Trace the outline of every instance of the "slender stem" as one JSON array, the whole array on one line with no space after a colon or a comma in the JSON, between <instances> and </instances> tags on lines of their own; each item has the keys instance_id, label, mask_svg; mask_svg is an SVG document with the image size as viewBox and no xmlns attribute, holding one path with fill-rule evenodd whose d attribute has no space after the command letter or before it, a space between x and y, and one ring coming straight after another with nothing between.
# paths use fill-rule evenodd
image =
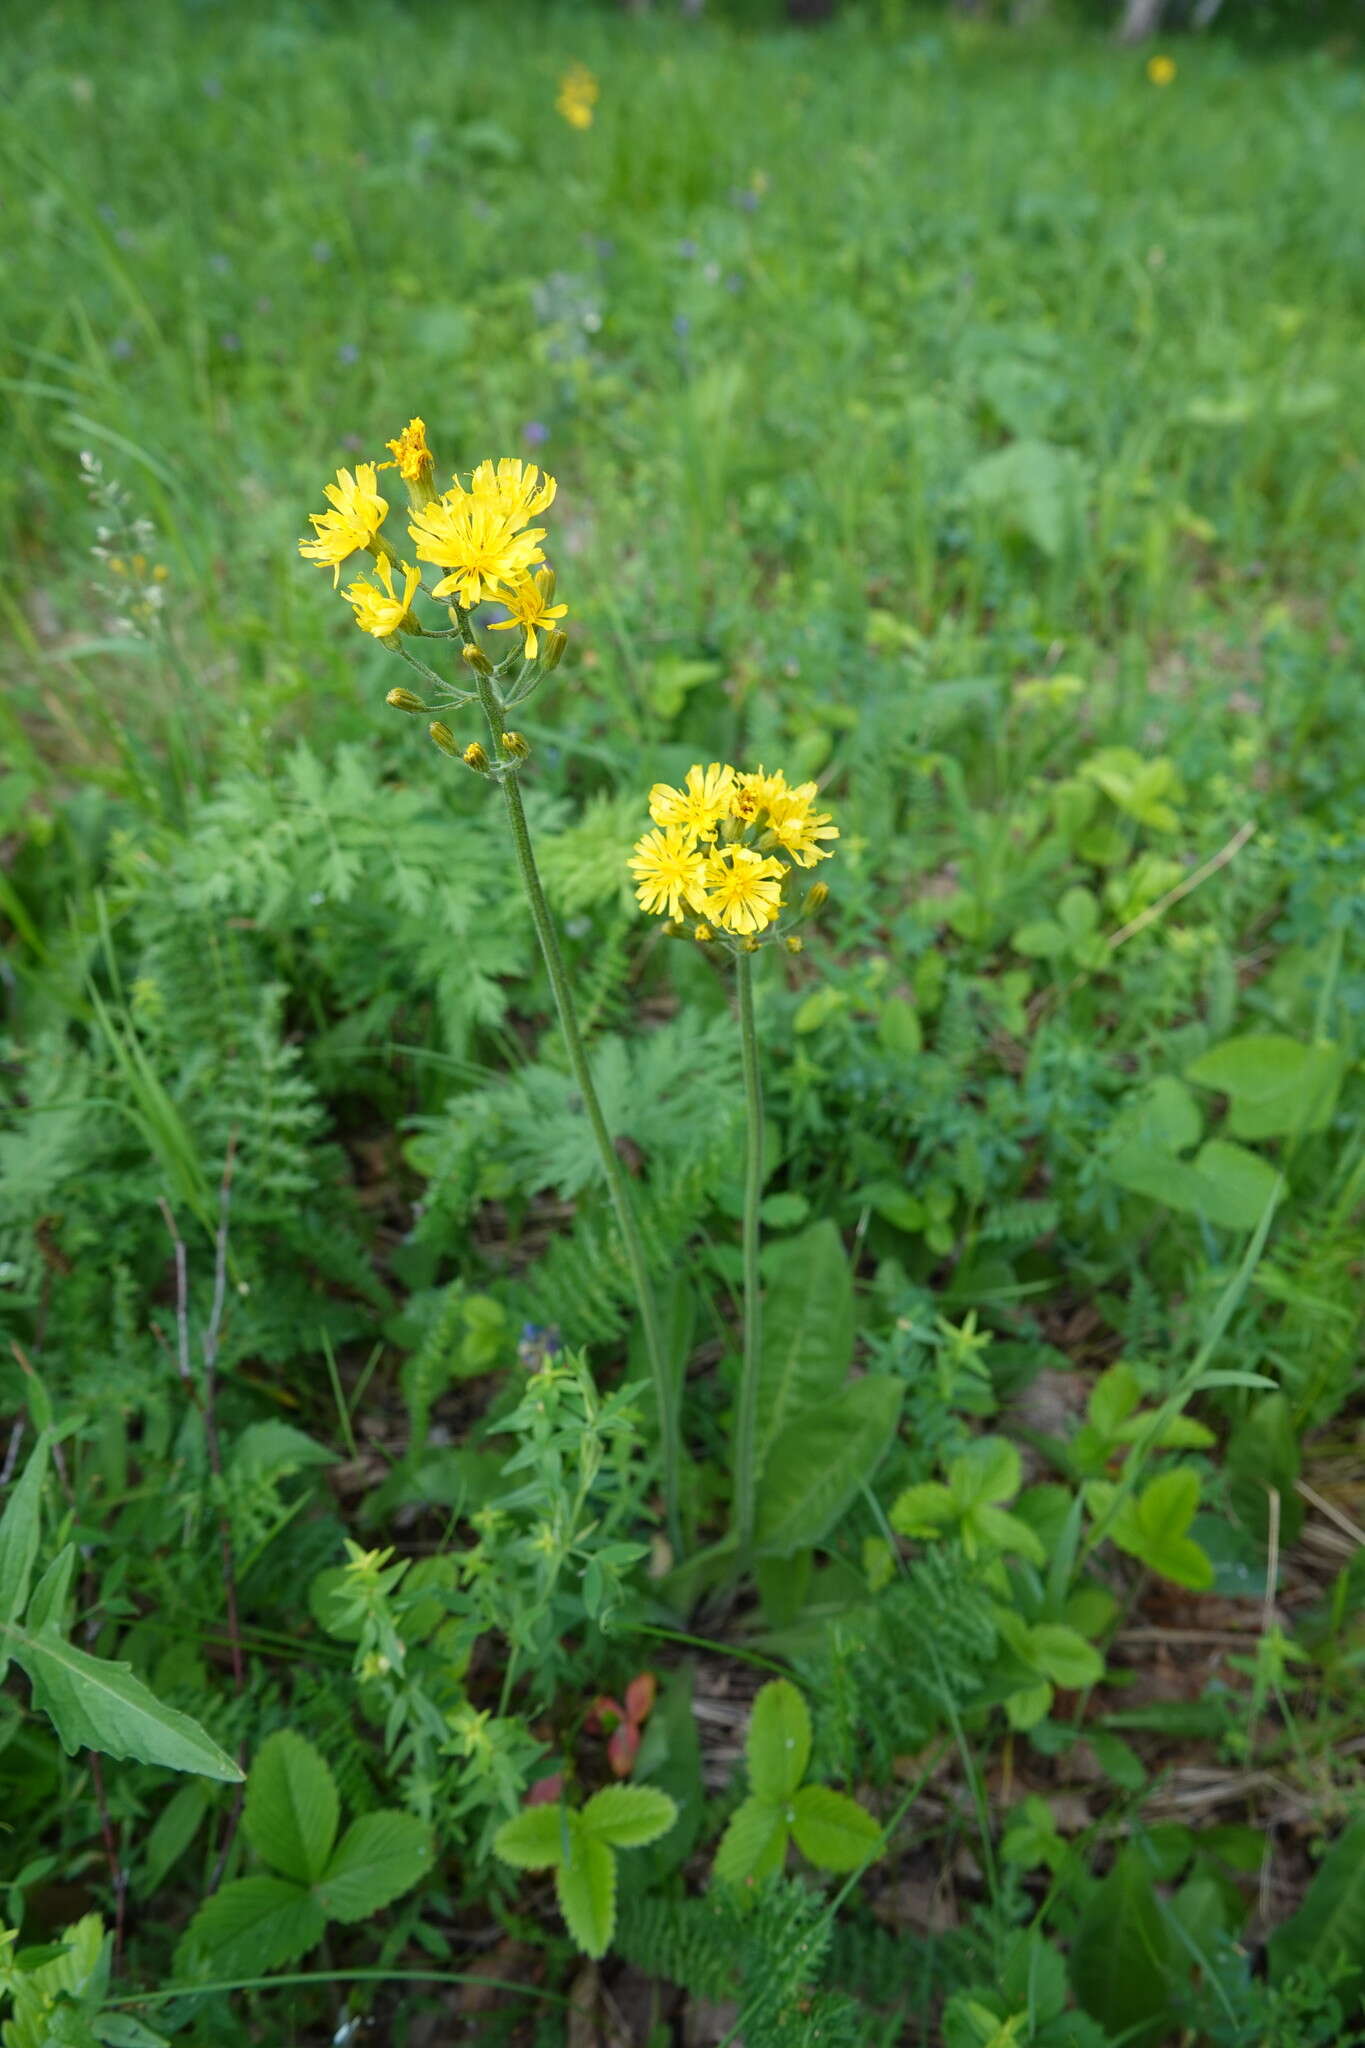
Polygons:
<instances>
[{"instance_id":1,"label":"slender stem","mask_svg":"<svg viewBox=\"0 0 1365 2048\"><path fill-rule=\"evenodd\" d=\"M747 1120L747 1142L743 1229L744 1337L742 1369L736 1413L733 1523L737 1538L739 1562L742 1570L752 1549L756 1507L756 1428L762 1328L762 1309L759 1268L759 1212L763 1183L763 1108L753 996L753 956L741 951L737 956L739 1015Z\"/></svg>"},{"instance_id":2,"label":"slender stem","mask_svg":"<svg viewBox=\"0 0 1365 2048\"><path fill-rule=\"evenodd\" d=\"M680 1552L679 1495L680 1453L678 1403L638 1224L623 1171L600 1105L577 1020L572 991L537 868L514 767L499 777L520 873L555 1000L556 1008L573 1075L586 1110L607 1180L634 1284L658 1407L667 1527L676 1554ZM479 695L488 724L493 755L498 759L503 717L489 677L477 677Z\"/></svg>"}]
</instances>

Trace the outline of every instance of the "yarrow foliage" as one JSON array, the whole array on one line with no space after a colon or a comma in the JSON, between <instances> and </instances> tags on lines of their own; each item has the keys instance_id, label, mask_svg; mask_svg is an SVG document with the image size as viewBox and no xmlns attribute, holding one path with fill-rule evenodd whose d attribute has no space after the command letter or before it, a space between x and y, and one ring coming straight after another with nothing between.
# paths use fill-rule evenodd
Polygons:
<instances>
[{"instance_id":1,"label":"yarrow foliage","mask_svg":"<svg viewBox=\"0 0 1365 2048\"><path fill-rule=\"evenodd\" d=\"M798 899L794 894L794 870L811 868L832 853L826 842L840 836L829 814L816 811L817 787L813 781L792 788L781 771L739 772L728 764L692 765L680 789L660 782L650 790L649 808L654 827L638 841L628 862L642 909L680 924L690 910L699 919L692 936L709 941L716 927L753 949L761 933L773 938L819 905L828 891L817 883Z\"/></svg>"}]
</instances>

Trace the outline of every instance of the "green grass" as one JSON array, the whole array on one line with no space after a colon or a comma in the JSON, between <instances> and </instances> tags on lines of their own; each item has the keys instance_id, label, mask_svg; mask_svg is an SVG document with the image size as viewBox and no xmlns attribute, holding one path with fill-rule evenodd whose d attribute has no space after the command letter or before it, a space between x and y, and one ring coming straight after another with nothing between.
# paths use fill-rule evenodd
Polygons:
<instances>
[{"instance_id":1,"label":"green grass","mask_svg":"<svg viewBox=\"0 0 1365 2048\"><path fill-rule=\"evenodd\" d=\"M865 1993L888 2040L971 2042L1032 1921L1093 1986L1104 1917L1128 1909L1163 1955L1154 2022L1226 2048L1346 2039L1327 1952L1300 1923L1270 1992L1227 1950L1284 1922L1311 1875L1306 1842L1360 1807L1350 1734L1363 1588L1342 1530L1294 1482L1359 1524L1362 913L1364 151L1359 73L1332 45L1273 54L1186 37L1168 89L1106 40L1056 23L1019 33L885 2L812 33L586 7L67 4L5 26L0 447L0 908L9 956L0 1196L0 1411L68 1428L44 1540L78 1540L81 1626L233 1750L290 1724L325 1750L351 1811L407 1804L437 1820L443 1878L321 1952L329 1969L467 1969L502 1919L521 1975L567 1987L572 1964L548 1895L488 1874L491 1834L527 1784L565 1758L600 1769L583 1714L647 1664L676 1679L688 1636L797 1672L813 1705L818 1771L848 1782L941 1741L994 1840L951 1815L842 1902L823 1977L768 1983L763 1944L822 1951L809 1896L777 1894L758 1923L627 1921L622 1952L697 1989L741 1953L754 2042L797 2048L802 2001ZM595 1426L569 1407L535 1440L516 1331L555 1323L610 1387L632 1363L621 1264L490 792L381 701L407 676L296 551L335 467L370 458L416 412L447 471L517 451L559 477L549 543L572 630L565 663L527 712L527 799L613 1125L620 1133L687 1377L689 1579L644 1577L658 1498L630 1427L605 1429L606 1496L574 1495L575 1562L544 1571L534 1544ZM621 866L652 785L700 758L817 775L841 827L828 925L800 960L760 961L773 1293L818 1270L817 1323L847 1286L859 1369L905 1383L900 1439L817 1545L730 1607L704 1581L726 1523L740 1272L741 1100L727 975L636 916ZM216 1880L251 1868L225 1798L149 1852L166 1775L62 1754L22 1690L0 1701L0 1784L16 1857L9 1913L31 1945L92 1906L115 1924L106 1820L134 1878L118 1980L127 1996L171 1980L174 1939ZM386 1748L374 1677L354 1683L318 1587L354 1541L464 1556L510 1429L537 1443L521 1508L478 1537L467 1682L431 1652L433 1714ZM1050 1560L954 1595L962 1559L873 1601L902 1493L941 1486L980 1433L1008 1436L1035 1461L1020 1503ZM1148 1657L1115 1628L1200 1627L1199 1599L1121 1517L1175 1455L1199 1480L1194 1533L1248 1648L1161 1720ZM210 1316L219 1179L235 1158L220 1404L228 1476L219 1483L175 1372L165 1196L188 1242L195 1333ZM1027 1620L1103 1641L1110 1678L1023 1726L1020 1667L982 1650L1001 1591ZM164 609L127 634L131 579L101 561L82 450L150 524ZM660 1916L701 1890L726 1812L686 1776L678 1706L658 1778L696 1823L691 1862L630 1857ZM1160 1833L1168 1773L1185 1763L1264 1769L1291 1794L1239 1789L1215 1844ZM1081 1427L1102 1372L1121 1358L1145 1405L1204 1425L1167 1451ZM878 1884L970 1854L955 1929L887 1935ZM1255 1122L1210 1056L1266 1033L1297 1045L1293 1101ZM1051 1792L1080 1725L1109 1759L1075 1840L1049 1839L1023 1791ZM250 2000L261 2041L331 2038L341 2001L306 1983ZM218 1513L237 1556L250 1685L238 1695L225 1650ZM222 1996L144 2012L175 2038L242 2038ZM595 123L576 133L553 108L571 61L600 77ZM1257 1643L1271 1553L1299 1663ZM329 1491L297 1444L246 1432L282 1418L345 1461ZM866 1699L859 1684L932 1663L944 1695ZM592 1565L614 1634L585 1614L581 1585L602 1530L640 1551ZM1204 1140L1241 1148L1212 1193L1192 1162ZM1118 1832L1148 1845L1156 1881L1112 1855ZM1262 1252L1245 1258L1276 1173L1285 1183ZM1093 2045L1035 2016L1018 2042ZM557 2040L508 2002L505 2039ZM459 1715L495 1715L491 1752Z\"/></svg>"}]
</instances>

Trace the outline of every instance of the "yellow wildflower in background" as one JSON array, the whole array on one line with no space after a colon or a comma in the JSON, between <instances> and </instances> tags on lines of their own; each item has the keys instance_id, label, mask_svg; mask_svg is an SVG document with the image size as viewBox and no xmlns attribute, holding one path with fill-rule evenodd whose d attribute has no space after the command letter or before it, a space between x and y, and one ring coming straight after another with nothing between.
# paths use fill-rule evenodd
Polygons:
<instances>
[{"instance_id":1,"label":"yellow wildflower in background","mask_svg":"<svg viewBox=\"0 0 1365 2048\"><path fill-rule=\"evenodd\" d=\"M585 65L575 62L562 77L556 101L556 109L570 125L579 130L585 130L593 124L595 106L600 94L598 79Z\"/></svg>"},{"instance_id":2,"label":"yellow wildflower in background","mask_svg":"<svg viewBox=\"0 0 1365 2048\"><path fill-rule=\"evenodd\" d=\"M434 458L427 444L424 420L415 416L396 439L389 441L385 444L395 459L394 463L381 465L386 468L396 466L403 482L417 482L434 470Z\"/></svg>"},{"instance_id":3,"label":"yellow wildflower in background","mask_svg":"<svg viewBox=\"0 0 1365 2048\"><path fill-rule=\"evenodd\" d=\"M711 939L714 926L752 946L755 935L776 924L787 909L806 916L829 894L821 883L806 889L798 905L783 895L792 874L831 856L824 842L840 836L829 815L815 810L817 787L812 781L791 789L781 771L738 773L728 763L691 766L681 789L659 782L649 792L649 812L656 828L638 841L627 863L637 882L636 897L645 911L680 921L685 904L703 920L692 936Z\"/></svg>"},{"instance_id":4,"label":"yellow wildflower in background","mask_svg":"<svg viewBox=\"0 0 1365 2048\"><path fill-rule=\"evenodd\" d=\"M524 637L523 644L526 660L535 660L538 650L538 630L567 615L567 604L553 605L554 576L551 570L541 570L519 582L502 600L511 615L507 619L492 622L491 631L520 630Z\"/></svg>"},{"instance_id":5,"label":"yellow wildflower in background","mask_svg":"<svg viewBox=\"0 0 1365 2048\"><path fill-rule=\"evenodd\" d=\"M377 571L383 589L364 579L357 579L342 595L353 608L357 626L379 639L386 639L399 632L410 618L412 598L420 582L420 572L406 564L401 565L404 578L404 588L401 597L395 593L393 585L393 564L386 555L378 559Z\"/></svg>"},{"instance_id":6,"label":"yellow wildflower in background","mask_svg":"<svg viewBox=\"0 0 1365 2048\"><path fill-rule=\"evenodd\" d=\"M637 899L646 911L681 918L683 902L700 910L704 893L705 858L691 834L675 825L647 833L638 843L627 864L637 879Z\"/></svg>"},{"instance_id":7,"label":"yellow wildflower in background","mask_svg":"<svg viewBox=\"0 0 1365 2048\"><path fill-rule=\"evenodd\" d=\"M1171 84L1177 76L1177 66L1172 58L1164 54L1157 54L1149 58L1146 67L1147 78L1154 86L1165 87Z\"/></svg>"},{"instance_id":8,"label":"yellow wildflower in background","mask_svg":"<svg viewBox=\"0 0 1365 2048\"><path fill-rule=\"evenodd\" d=\"M472 472L469 492L455 479L451 496L468 496L493 510L516 526L522 526L545 511L554 500L557 490L557 479L519 458L503 457L495 464L490 460L483 461Z\"/></svg>"},{"instance_id":9,"label":"yellow wildflower in background","mask_svg":"<svg viewBox=\"0 0 1365 2048\"><path fill-rule=\"evenodd\" d=\"M371 546L389 510L387 501L378 494L376 465L358 463L354 475L347 469L338 469L335 483L324 488L332 509L324 513L308 515L315 531L314 538L299 540L299 553L323 566L334 567L334 589L339 580L339 567L351 554Z\"/></svg>"},{"instance_id":10,"label":"yellow wildflower in background","mask_svg":"<svg viewBox=\"0 0 1365 2048\"><path fill-rule=\"evenodd\" d=\"M452 572L435 586L433 595L443 598L453 593L461 607L469 609L486 599L503 601L544 557L538 544L545 536L544 529L517 530L517 523L482 499L448 494L416 514L407 530L416 544L418 557Z\"/></svg>"}]
</instances>

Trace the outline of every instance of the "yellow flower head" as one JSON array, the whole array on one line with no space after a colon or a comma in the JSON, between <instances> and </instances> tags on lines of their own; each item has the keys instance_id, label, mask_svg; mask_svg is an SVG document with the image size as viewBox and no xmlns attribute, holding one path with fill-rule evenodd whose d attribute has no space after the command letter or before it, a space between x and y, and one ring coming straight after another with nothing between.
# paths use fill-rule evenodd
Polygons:
<instances>
[{"instance_id":1,"label":"yellow flower head","mask_svg":"<svg viewBox=\"0 0 1365 2048\"><path fill-rule=\"evenodd\" d=\"M424 420L415 416L396 439L388 441L386 445L395 459L394 464L386 464L382 467L397 467L403 482L417 482L430 475L434 467L434 458L427 444Z\"/></svg>"},{"instance_id":2,"label":"yellow flower head","mask_svg":"<svg viewBox=\"0 0 1365 2048\"><path fill-rule=\"evenodd\" d=\"M713 763L704 770L699 763L689 768L684 789L680 790L661 783L653 786L649 796L649 812L656 825L681 825L694 833L708 836L714 833L721 821L731 815L736 785L735 770L727 765Z\"/></svg>"},{"instance_id":3,"label":"yellow flower head","mask_svg":"<svg viewBox=\"0 0 1365 2048\"><path fill-rule=\"evenodd\" d=\"M490 460L482 461L472 473L468 495L456 477L451 496L468 496L506 519L513 528L519 528L545 511L554 500L557 489L557 479L516 457L503 457L495 464Z\"/></svg>"},{"instance_id":4,"label":"yellow flower head","mask_svg":"<svg viewBox=\"0 0 1365 2048\"><path fill-rule=\"evenodd\" d=\"M693 835L676 825L650 831L637 843L627 865L637 879L636 896L642 908L654 914L681 918L683 901L700 910L703 904L705 856L695 843Z\"/></svg>"},{"instance_id":5,"label":"yellow flower head","mask_svg":"<svg viewBox=\"0 0 1365 2048\"><path fill-rule=\"evenodd\" d=\"M807 868L830 856L830 850L818 842L840 836L829 815L815 813L813 803L817 792L815 782L809 782L774 799L768 808L769 824L763 843L768 844L768 834L776 848L801 867Z\"/></svg>"},{"instance_id":6,"label":"yellow flower head","mask_svg":"<svg viewBox=\"0 0 1365 2048\"><path fill-rule=\"evenodd\" d=\"M550 601L554 594L553 571L542 570L524 578L502 600L511 614L507 619L493 622L490 630L520 630L524 637L524 653L527 660L535 660L538 650L538 628L550 625L567 614L567 604L552 605Z\"/></svg>"},{"instance_id":7,"label":"yellow flower head","mask_svg":"<svg viewBox=\"0 0 1365 2048\"><path fill-rule=\"evenodd\" d=\"M420 582L420 572L406 564L401 565L405 584L400 598L395 592L393 585L393 564L387 556L381 556L376 565L382 589L366 579L358 579L342 595L353 606L357 626L379 639L386 639L399 632L410 619L412 598Z\"/></svg>"},{"instance_id":8,"label":"yellow flower head","mask_svg":"<svg viewBox=\"0 0 1365 2048\"><path fill-rule=\"evenodd\" d=\"M743 935L755 933L772 923L781 912L781 882L786 871L781 862L740 844L720 848L707 857L704 868L704 897L696 906L729 931Z\"/></svg>"},{"instance_id":9,"label":"yellow flower head","mask_svg":"<svg viewBox=\"0 0 1365 2048\"><path fill-rule=\"evenodd\" d=\"M556 100L556 108L564 119L577 130L585 130L592 125L594 110L600 90L596 77L585 65L575 62L564 75Z\"/></svg>"},{"instance_id":10,"label":"yellow flower head","mask_svg":"<svg viewBox=\"0 0 1365 2048\"><path fill-rule=\"evenodd\" d=\"M543 528L517 532L517 524L486 502L463 494L448 493L416 514L407 531L416 543L418 557L452 571L433 590L437 598L454 593L459 604L467 610L487 599L504 600L544 557L538 544L545 536Z\"/></svg>"},{"instance_id":11,"label":"yellow flower head","mask_svg":"<svg viewBox=\"0 0 1365 2048\"><path fill-rule=\"evenodd\" d=\"M738 775L738 781L742 793L742 809L745 815L757 815L759 811L770 810L774 804L788 795L788 787L784 773L779 770L769 775L761 765L756 771Z\"/></svg>"},{"instance_id":12,"label":"yellow flower head","mask_svg":"<svg viewBox=\"0 0 1365 2048\"><path fill-rule=\"evenodd\" d=\"M323 566L334 567L334 588L338 582L340 565L353 553L371 546L388 512L388 502L378 495L376 468L373 464L358 464L354 475L346 469L338 469L336 482L324 488L332 510L308 516L315 530L314 538L299 540L299 553Z\"/></svg>"},{"instance_id":13,"label":"yellow flower head","mask_svg":"<svg viewBox=\"0 0 1365 2048\"><path fill-rule=\"evenodd\" d=\"M1157 54L1149 58L1146 67L1147 78L1155 86L1166 87L1175 80L1177 73L1177 66L1172 58L1164 54Z\"/></svg>"}]
</instances>

